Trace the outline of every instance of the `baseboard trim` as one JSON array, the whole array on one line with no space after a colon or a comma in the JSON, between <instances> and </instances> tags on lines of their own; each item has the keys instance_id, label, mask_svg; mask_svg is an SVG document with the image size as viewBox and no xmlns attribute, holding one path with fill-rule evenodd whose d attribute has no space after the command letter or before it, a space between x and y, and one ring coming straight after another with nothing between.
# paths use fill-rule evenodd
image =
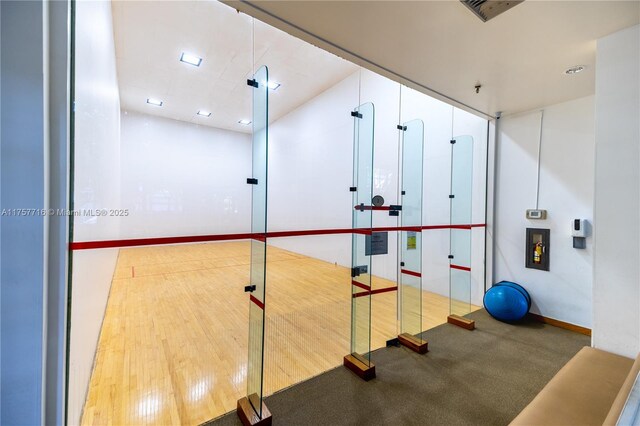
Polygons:
<instances>
[{"instance_id":1,"label":"baseboard trim","mask_svg":"<svg viewBox=\"0 0 640 426\"><path fill-rule=\"evenodd\" d=\"M561 328L565 329L585 335L590 336L592 335L592 330L588 328L562 321L550 318L537 314L533 313L529 313L529 316L536 321L555 326Z\"/></svg>"}]
</instances>

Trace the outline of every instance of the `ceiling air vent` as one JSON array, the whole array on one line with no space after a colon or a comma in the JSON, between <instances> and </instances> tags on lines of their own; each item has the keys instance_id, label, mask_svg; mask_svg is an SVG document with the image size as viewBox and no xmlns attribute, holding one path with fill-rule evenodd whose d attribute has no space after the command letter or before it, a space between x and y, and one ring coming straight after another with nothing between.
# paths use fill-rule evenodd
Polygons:
<instances>
[{"instance_id":1,"label":"ceiling air vent","mask_svg":"<svg viewBox=\"0 0 640 426\"><path fill-rule=\"evenodd\" d=\"M459 0L464 4L477 16L484 22L489 20L524 1L525 0L510 0L506 1L494 0Z\"/></svg>"}]
</instances>

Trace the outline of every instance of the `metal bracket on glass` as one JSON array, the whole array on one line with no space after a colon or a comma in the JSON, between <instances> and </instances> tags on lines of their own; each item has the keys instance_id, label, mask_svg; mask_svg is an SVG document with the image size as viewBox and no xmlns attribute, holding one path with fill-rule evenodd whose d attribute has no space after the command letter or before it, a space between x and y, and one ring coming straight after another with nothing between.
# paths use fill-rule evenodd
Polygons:
<instances>
[{"instance_id":1,"label":"metal bracket on glass","mask_svg":"<svg viewBox=\"0 0 640 426\"><path fill-rule=\"evenodd\" d=\"M400 342L398 338L392 338L394 339L387 340L386 343L386 347L400 347Z\"/></svg>"},{"instance_id":2,"label":"metal bracket on glass","mask_svg":"<svg viewBox=\"0 0 640 426\"><path fill-rule=\"evenodd\" d=\"M366 265L362 265L360 266L356 266L351 269L351 277L353 278L358 276L362 274L366 274L368 270L368 266Z\"/></svg>"},{"instance_id":3,"label":"metal bracket on glass","mask_svg":"<svg viewBox=\"0 0 640 426\"><path fill-rule=\"evenodd\" d=\"M349 188L350 192L355 192L357 191L357 187L353 186Z\"/></svg>"},{"instance_id":4,"label":"metal bracket on glass","mask_svg":"<svg viewBox=\"0 0 640 426\"><path fill-rule=\"evenodd\" d=\"M247 184L257 185L258 183L258 179L256 178L247 178Z\"/></svg>"},{"instance_id":5,"label":"metal bracket on glass","mask_svg":"<svg viewBox=\"0 0 640 426\"><path fill-rule=\"evenodd\" d=\"M454 259L454 256L452 255L448 255L448 259Z\"/></svg>"},{"instance_id":6,"label":"metal bracket on glass","mask_svg":"<svg viewBox=\"0 0 640 426\"><path fill-rule=\"evenodd\" d=\"M259 86L258 82L254 79L248 79L247 81L247 85L251 86L255 88L258 88Z\"/></svg>"},{"instance_id":7,"label":"metal bracket on glass","mask_svg":"<svg viewBox=\"0 0 640 426\"><path fill-rule=\"evenodd\" d=\"M365 207L364 203L362 203L356 207L356 209L361 211L363 212L365 211Z\"/></svg>"},{"instance_id":8,"label":"metal bracket on glass","mask_svg":"<svg viewBox=\"0 0 640 426\"><path fill-rule=\"evenodd\" d=\"M454 199L455 197L456 196L452 194L450 195L449 196L450 199Z\"/></svg>"},{"instance_id":9,"label":"metal bracket on glass","mask_svg":"<svg viewBox=\"0 0 640 426\"><path fill-rule=\"evenodd\" d=\"M407 126L397 125L397 129L402 131L406 131L407 130Z\"/></svg>"},{"instance_id":10,"label":"metal bracket on glass","mask_svg":"<svg viewBox=\"0 0 640 426\"><path fill-rule=\"evenodd\" d=\"M455 144L457 142L455 141L457 140L454 139L450 140L451 145L452 144Z\"/></svg>"},{"instance_id":11,"label":"metal bracket on glass","mask_svg":"<svg viewBox=\"0 0 640 426\"><path fill-rule=\"evenodd\" d=\"M360 113L356 111L351 111L351 116L354 117L362 119L363 117L364 116Z\"/></svg>"},{"instance_id":12,"label":"metal bracket on glass","mask_svg":"<svg viewBox=\"0 0 640 426\"><path fill-rule=\"evenodd\" d=\"M402 190L401 193L401 195L406 195L406 191Z\"/></svg>"},{"instance_id":13,"label":"metal bracket on glass","mask_svg":"<svg viewBox=\"0 0 640 426\"><path fill-rule=\"evenodd\" d=\"M400 262L400 266L405 266L405 262Z\"/></svg>"},{"instance_id":14,"label":"metal bracket on glass","mask_svg":"<svg viewBox=\"0 0 640 426\"><path fill-rule=\"evenodd\" d=\"M256 285L248 285L244 287L244 292L252 292L256 290Z\"/></svg>"}]
</instances>

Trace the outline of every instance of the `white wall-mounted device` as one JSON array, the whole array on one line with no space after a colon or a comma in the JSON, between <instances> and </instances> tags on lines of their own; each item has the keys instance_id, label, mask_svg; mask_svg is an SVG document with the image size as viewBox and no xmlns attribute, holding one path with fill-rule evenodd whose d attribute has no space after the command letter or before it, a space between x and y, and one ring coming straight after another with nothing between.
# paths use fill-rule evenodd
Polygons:
<instances>
[{"instance_id":1,"label":"white wall-mounted device","mask_svg":"<svg viewBox=\"0 0 640 426\"><path fill-rule=\"evenodd\" d=\"M584 219L573 219L571 225L571 232L573 239L573 247L579 249L586 249L586 238L588 235L589 227L589 223Z\"/></svg>"},{"instance_id":2,"label":"white wall-mounted device","mask_svg":"<svg viewBox=\"0 0 640 426\"><path fill-rule=\"evenodd\" d=\"M547 215L547 211L546 210L538 209L529 209L527 210L526 211L526 218L529 219L533 219L537 220L539 219L543 220L546 219Z\"/></svg>"},{"instance_id":3,"label":"white wall-mounted device","mask_svg":"<svg viewBox=\"0 0 640 426\"><path fill-rule=\"evenodd\" d=\"M586 220L584 219L574 219L572 222L572 236L575 237L587 237L587 227L588 225Z\"/></svg>"}]
</instances>

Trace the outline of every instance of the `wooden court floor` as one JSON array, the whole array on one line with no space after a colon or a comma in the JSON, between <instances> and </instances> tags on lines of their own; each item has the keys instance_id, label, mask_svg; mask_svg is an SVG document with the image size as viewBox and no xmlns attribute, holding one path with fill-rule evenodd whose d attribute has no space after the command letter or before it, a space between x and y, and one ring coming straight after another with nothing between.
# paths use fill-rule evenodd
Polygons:
<instances>
[{"instance_id":1,"label":"wooden court floor","mask_svg":"<svg viewBox=\"0 0 640 426\"><path fill-rule=\"evenodd\" d=\"M250 243L245 241L120 249L82 419L84 425L199 424L235 409L237 400L246 394L249 299L243 290L249 279ZM266 329L264 394L267 395L340 365L350 348L350 269L270 246L268 252L266 310ZM397 295L396 291L371 295L372 326L371 339L372 349L381 347L398 333L396 317ZM423 291L423 328L428 329L445 322L449 311L448 298ZM374 278L373 289L394 286L394 282Z\"/></svg>"}]
</instances>

